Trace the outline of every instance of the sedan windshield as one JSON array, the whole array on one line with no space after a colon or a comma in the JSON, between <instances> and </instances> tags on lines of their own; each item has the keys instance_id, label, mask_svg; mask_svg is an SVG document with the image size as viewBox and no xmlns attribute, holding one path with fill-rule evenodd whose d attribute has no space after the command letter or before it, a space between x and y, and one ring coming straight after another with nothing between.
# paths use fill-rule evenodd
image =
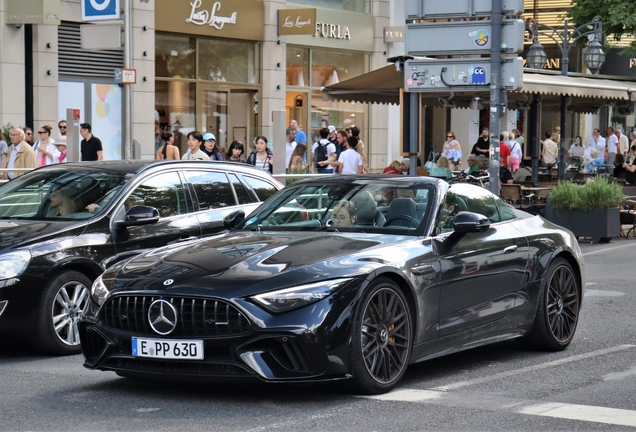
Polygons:
<instances>
[{"instance_id":1,"label":"sedan windshield","mask_svg":"<svg viewBox=\"0 0 636 432\"><path fill-rule=\"evenodd\" d=\"M20 177L0 187L0 219L64 220L73 219L88 219L103 210L125 183L133 174L112 171L90 170L47 169L36 171Z\"/></svg>"},{"instance_id":2,"label":"sedan windshield","mask_svg":"<svg viewBox=\"0 0 636 432\"><path fill-rule=\"evenodd\" d=\"M288 187L261 207L254 216L244 222L243 228L254 230L274 229L279 230L328 230L335 231L415 234L417 228L428 219L434 194L432 185L419 182L388 182L365 180L325 184L310 184Z\"/></svg>"}]
</instances>

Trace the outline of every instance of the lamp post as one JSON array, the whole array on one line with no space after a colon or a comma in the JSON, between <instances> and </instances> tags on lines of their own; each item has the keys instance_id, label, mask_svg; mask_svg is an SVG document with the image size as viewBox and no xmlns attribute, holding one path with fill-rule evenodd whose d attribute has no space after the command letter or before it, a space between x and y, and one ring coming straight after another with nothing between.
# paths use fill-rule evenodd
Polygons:
<instances>
[{"instance_id":1,"label":"lamp post","mask_svg":"<svg viewBox=\"0 0 636 432\"><path fill-rule=\"evenodd\" d=\"M527 63L531 68L540 69L544 68L547 62L547 55L543 47L538 40L538 36L546 36L553 40L560 49L562 54L561 65L561 75L568 76L569 54L570 49L580 38L588 37L590 42L583 55L584 63L591 73L595 74L599 71L605 60L605 55L599 40L602 34L602 22L594 21L575 27L569 26L566 19L562 28L556 28L535 22L530 27L534 42L526 57ZM566 156L564 137L566 133L567 119L567 95L561 95L560 124L561 131L559 157L559 180L565 180Z\"/></svg>"}]
</instances>

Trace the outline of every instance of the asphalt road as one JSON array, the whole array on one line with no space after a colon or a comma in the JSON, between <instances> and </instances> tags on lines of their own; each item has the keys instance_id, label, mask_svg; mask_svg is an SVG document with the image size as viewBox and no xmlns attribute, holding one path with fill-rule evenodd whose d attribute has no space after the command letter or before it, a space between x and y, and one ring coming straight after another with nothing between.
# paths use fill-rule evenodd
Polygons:
<instances>
[{"instance_id":1,"label":"asphalt road","mask_svg":"<svg viewBox=\"0 0 636 432\"><path fill-rule=\"evenodd\" d=\"M581 244L585 256L588 290L577 333L571 346L562 353L539 353L526 351L513 341L477 349L411 366L402 384L389 395L371 398L354 397L328 385L267 385L256 382L188 383L149 382L120 378L113 373L89 371L83 368L81 356L56 358L38 356L17 343L0 340L0 431L28 430L99 431L131 430L174 431L394 431L451 430L455 431L572 430L628 430L636 427L636 287L632 281L635 273L636 239L614 239L610 244Z\"/></svg>"}]
</instances>

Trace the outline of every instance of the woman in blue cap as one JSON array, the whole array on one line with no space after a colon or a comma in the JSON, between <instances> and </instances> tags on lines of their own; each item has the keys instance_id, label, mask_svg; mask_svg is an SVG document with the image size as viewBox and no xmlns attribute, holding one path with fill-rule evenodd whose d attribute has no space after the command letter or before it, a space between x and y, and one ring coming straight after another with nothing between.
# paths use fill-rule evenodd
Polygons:
<instances>
[{"instance_id":1,"label":"woman in blue cap","mask_svg":"<svg viewBox=\"0 0 636 432\"><path fill-rule=\"evenodd\" d=\"M212 160L218 161L222 161L224 160L220 151L216 143L216 139L214 134L210 133L206 133L203 137L204 142L201 146L201 150Z\"/></svg>"}]
</instances>

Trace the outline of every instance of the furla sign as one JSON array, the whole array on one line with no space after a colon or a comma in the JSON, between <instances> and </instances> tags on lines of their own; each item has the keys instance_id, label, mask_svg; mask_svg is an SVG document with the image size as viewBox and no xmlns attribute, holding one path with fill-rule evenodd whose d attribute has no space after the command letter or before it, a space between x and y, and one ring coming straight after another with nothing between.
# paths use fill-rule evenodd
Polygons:
<instances>
[{"instance_id":1,"label":"furla sign","mask_svg":"<svg viewBox=\"0 0 636 432\"><path fill-rule=\"evenodd\" d=\"M287 3L288 9L279 10L279 35L294 35L286 40L290 43L315 47L343 49L358 51L372 52L374 48L374 26L373 15L347 11L318 8L312 9L303 9L295 4ZM311 11L311 25L309 24L310 18L309 11Z\"/></svg>"},{"instance_id":2,"label":"furla sign","mask_svg":"<svg viewBox=\"0 0 636 432\"><path fill-rule=\"evenodd\" d=\"M189 1L155 0L155 8L156 30L210 36L260 41L264 39L264 4L262 0L193 0Z\"/></svg>"}]
</instances>

